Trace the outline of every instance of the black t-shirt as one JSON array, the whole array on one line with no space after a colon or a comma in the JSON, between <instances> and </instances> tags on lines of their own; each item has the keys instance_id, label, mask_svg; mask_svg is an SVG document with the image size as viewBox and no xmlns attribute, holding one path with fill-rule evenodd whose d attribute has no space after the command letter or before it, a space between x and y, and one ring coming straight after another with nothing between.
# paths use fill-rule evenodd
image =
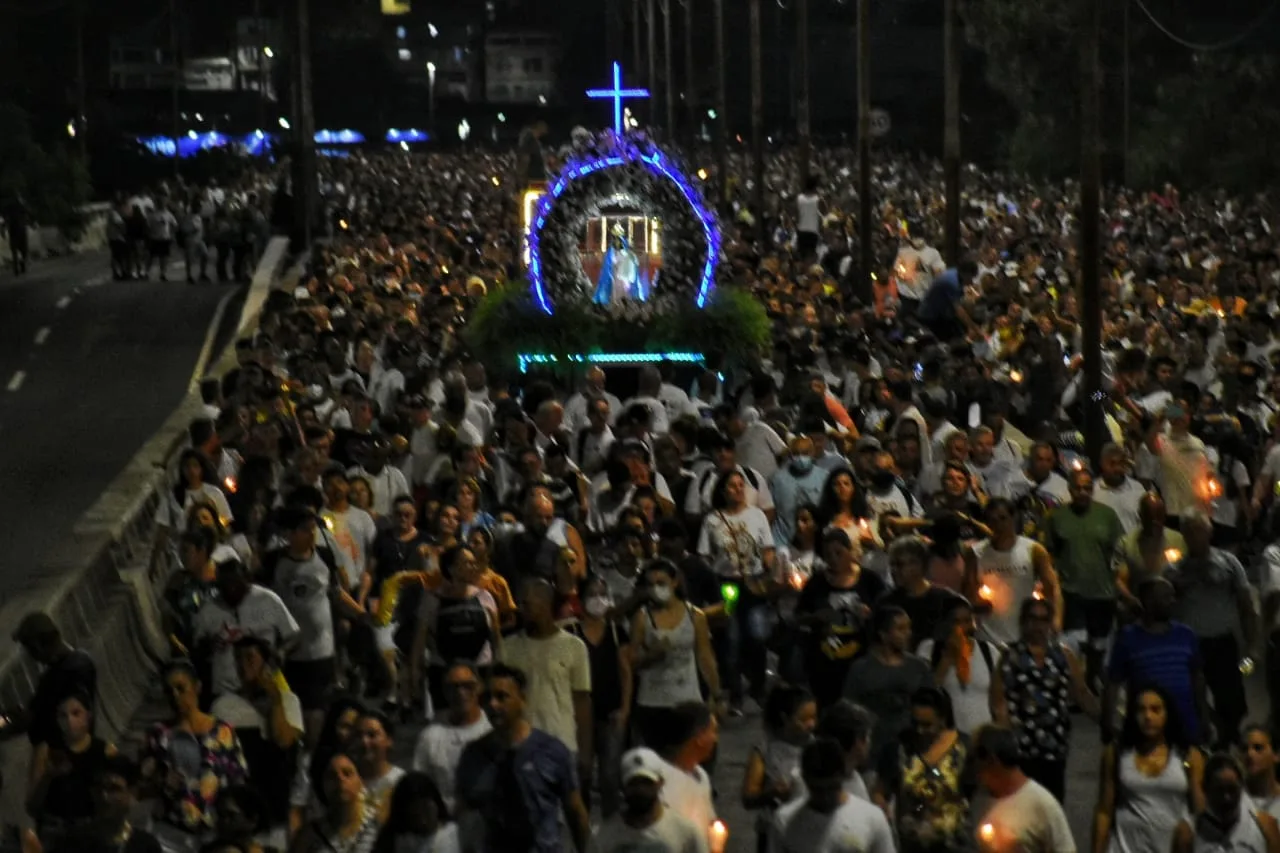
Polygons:
<instances>
[{"instance_id":1,"label":"black t-shirt","mask_svg":"<svg viewBox=\"0 0 1280 853\"><path fill-rule=\"evenodd\" d=\"M834 660L849 660L861 653L867 644L866 632L869 625L871 609L886 591L887 585L877 574L863 570L856 584L846 589L833 586L825 573L813 576L801 592L796 609L797 616L808 615L830 610L835 614L826 632L815 632L810 639L811 651Z\"/></svg>"},{"instance_id":2,"label":"black t-shirt","mask_svg":"<svg viewBox=\"0 0 1280 853\"><path fill-rule=\"evenodd\" d=\"M28 708L29 718L28 738L32 746L47 744L52 748L61 748L65 746L61 730L57 723L57 705L71 693L81 693L88 696L92 705L96 705L96 666L90 656L82 650L75 649L45 670L41 675Z\"/></svg>"},{"instance_id":3,"label":"black t-shirt","mask_svg":"<svg viewBox=\"0 0 1280 853\"><path fill-rule=\"evenodd\" d=\"M375 595L380 589L381 583L396 574L406 570L414 556L422 546L431 544L431 537L419 530L414 537L402 541L397 530L387 529L378 533L372 547L372 555L376 562L375 567L374 585Z\"/></svg>"},{"instance_id":4,"label":"black t-shirt","mask_svg":"<svg viewBox=\"0 0 1280 853\"><path fill-rule=\"evenodd\" d=\"M952 591L936 586L930 586L923 596L911 597L903 588L896 588L887 593L879 604L899 606L906 611L911 620L912 634L910 650L914 652L925 639L935 638L938 628L947 618L953 608L958 604L964 603L963 599Z\"/></svg>"}]
</instances>

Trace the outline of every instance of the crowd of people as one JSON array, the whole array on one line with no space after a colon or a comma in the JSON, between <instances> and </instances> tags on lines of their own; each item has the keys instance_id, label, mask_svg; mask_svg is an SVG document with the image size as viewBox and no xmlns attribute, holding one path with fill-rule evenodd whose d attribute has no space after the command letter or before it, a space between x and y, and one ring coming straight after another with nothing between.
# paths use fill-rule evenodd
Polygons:
<instances>
[{"instance_id":1,"label":"crowd of people","mask_svg":"<svg viewBox=\"0 0 1280 853\"><path fill-rule=\"evenodd\" d=\"M1278 758L1265 707L1248 708L1244 678L1257 667L1276 696L1280 661L1271 651L1280 549L1271 503L1280 489L1280 450L1274 447L1280 352L1274 333L1280 273L1268 199L1119 192L1107 198L1104 280L1107 447L1090 460L1078 435L1081 351L1072 189L967 170L962 259L940 256L941 177L936 165L888 157L876 165L876 222L856 222L851 151L816 151L814 180L802 183L792 151L768 163L770 210L747 211L743 161L724 184L724 286L756 292L775 323L772 353L760 363L522 375L466 349L461 331L480 297L520 275L515 199L530 164L492 153L359 156L325 165L342 224L295 289L272 294L255 335L236 343L237 369L202 386L206 405L159 512L153 569L164 582L174 660L163 673L171 717L151 729L135 762L94 736L95 667L37 613L15 637L49 669L27 717L34 756L26 799L45 849L357 853L620 851L800 851L1280 851ZM760 726L738 791L712 788L720 725ZM1096 721L1107 743L1095 790L1068 790L1066 764L1083 717ZM1062 805L1068 795L1098 798L1092 838L1073 838ZM854 280L859 239L874 239L878 285L862 299ZM755 825L726 825L716 809L729 796L759 814ZM393 764L392 745L404 725L418 730L413 755Z\"/></svg>"}]
</instances>

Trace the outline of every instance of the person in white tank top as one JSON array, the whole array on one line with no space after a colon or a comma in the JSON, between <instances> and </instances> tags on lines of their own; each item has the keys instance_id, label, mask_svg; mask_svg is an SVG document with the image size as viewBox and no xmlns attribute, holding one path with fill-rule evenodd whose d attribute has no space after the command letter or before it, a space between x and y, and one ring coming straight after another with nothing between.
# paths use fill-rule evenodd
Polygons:
<instances>
[{"instance_id":1,"label":"person in white tank top","mask_svg":"<svg viewBox=\"0 0 1280 853\"><path fill-rule=\"evenodd\" d=\"M1053 603L1055 629L1061 630L1062 601L1058 580L1047 551L1034 540L1017 534L1015 506L1007 499L995 498L988 503L986 517L992 536L975 546L975 570L965 587L971 601L988 604L991 610L981 620L982 633L991 641L1005 645L1015 642L1020 636L1019 613L1024 600L1039 595Z\"/></svg>"}]
</instances>

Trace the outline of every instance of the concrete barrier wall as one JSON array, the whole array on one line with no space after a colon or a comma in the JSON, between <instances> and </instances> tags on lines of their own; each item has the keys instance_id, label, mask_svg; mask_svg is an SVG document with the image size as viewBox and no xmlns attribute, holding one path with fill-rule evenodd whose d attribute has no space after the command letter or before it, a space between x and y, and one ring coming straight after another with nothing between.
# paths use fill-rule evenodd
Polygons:
<instances>
[{"instance_id":1,"label":"concrete barrier wall","mask_svg":"<svg viewBox=\"0 0 1280 853\"><path fill-rule=\"evenodd\" d=\"M54 227L37 227L28 229L29 253L33 259L49 258L100 250L107 246L106 234L107 216L111 208L111 203L103 202L84 206L80 211L86 218L85 227L79 239L73 242L68 240ZM11 255L7 229L0 229L0 270L11 267Z\"/></svg>"},{"instance_id":2,"label":"concrete barrier wall","mask_svg":"<svg viewBox=\"0 0 1280 853\"><path fill-rule=\"evenodd\" d=\"M0 604L0 682L0 708L22 707L30 700L40 669L12 640L11 632L25 613L39 609L52 615L72 645L89 651L98 666L100 701L97 717L99 734L113 742L122 743L131 719L156 678L157 668L170 656L158 606L166 577L149 577L148 566L155 529L154 518L164 492L170 487L178 453L186 446L188 424L203 413L198 388L184 398L174 411L77 523L69 539L54 545L41 563L41 580L30 588L9 592ZM24 826L29 823L23 807L30 750L24 737L0 744L0 823ZM241 336L255 327L267 293L274 286L293 287L297 273L282 277L287 256L287 239L274 237L256 269L239 329ZM235 366L234 347L229 346L208 372L217 376Z\"/></svg>"}]
</instances>

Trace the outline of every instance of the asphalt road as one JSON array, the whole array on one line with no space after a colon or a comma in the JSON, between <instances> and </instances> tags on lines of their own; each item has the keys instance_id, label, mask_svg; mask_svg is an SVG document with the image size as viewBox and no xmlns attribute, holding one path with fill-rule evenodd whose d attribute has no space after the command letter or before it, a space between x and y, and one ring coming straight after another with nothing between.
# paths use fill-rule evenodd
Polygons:
<instances>
[{"instance_id":1,"label":"asphalt road","mask_svg":"<svg viewBox=\"0 0 1280 853\"><path fill-rule=\"evenodd\" d=\"M0 600L39 576L41 559L51 544L70 535L72 527L171 412L185 393L219 302L234 290L230 285L188 285L179 271L170 269L170 281L112 282L105 253L36 263L25 277L0 274L0 483L0 518L5 519L0 541Z\"/></svg>"}]
</instances>

